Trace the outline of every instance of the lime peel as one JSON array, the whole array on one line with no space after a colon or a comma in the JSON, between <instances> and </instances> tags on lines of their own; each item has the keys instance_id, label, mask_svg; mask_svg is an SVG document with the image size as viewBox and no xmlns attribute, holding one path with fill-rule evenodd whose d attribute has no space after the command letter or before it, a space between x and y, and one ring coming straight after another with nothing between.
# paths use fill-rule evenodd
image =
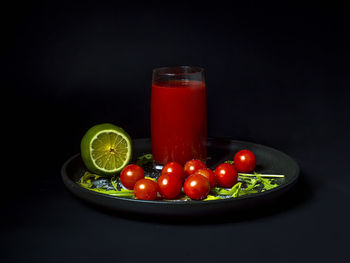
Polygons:
<instances>
[{"instance_id":1,"label":"lime peel","mask_svg":"<svg viewBox=\"0 0 350 263\"><path fill-rule=\"evenodd\" d=\"M101 175L114 175L121 171L130 161L132 154L132 144L130 136L121 128L115 125L108 123L99 124L92 127L86 132L81 141L81 156L85 165L90 172Z\"/></svg>"}]
</instances>

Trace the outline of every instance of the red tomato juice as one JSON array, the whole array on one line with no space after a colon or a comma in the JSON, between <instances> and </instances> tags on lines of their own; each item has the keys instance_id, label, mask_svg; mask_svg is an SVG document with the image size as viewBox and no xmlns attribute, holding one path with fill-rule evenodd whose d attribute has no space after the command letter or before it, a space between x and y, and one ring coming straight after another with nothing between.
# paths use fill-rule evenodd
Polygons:
<instances>
[{"instance_id":1,"label":"red tomato juice","mask_svg":"<svg viewBox=\"0 0 350 263\"><path fill-rule=\"evenodd\" d=\"M206 160L207 126L206 97L206 92L205 83L200 81L170 80L172 81L157 82L153 83L152 87L151 106L151 128L152 150L153 157L156 162L162 164L173 161L177 162L183 165L189 160L194 159Z\"/></svg>"}]
</instances>

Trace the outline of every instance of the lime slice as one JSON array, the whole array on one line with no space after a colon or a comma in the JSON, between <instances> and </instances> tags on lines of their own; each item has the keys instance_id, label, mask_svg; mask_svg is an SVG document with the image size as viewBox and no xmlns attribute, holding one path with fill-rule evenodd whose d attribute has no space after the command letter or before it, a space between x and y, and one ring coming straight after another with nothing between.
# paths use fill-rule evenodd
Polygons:
<instances>
[{"instance_id":1,"label":"lime slice","mask_svg":"<svg viewBox=\"0 0 350 263\"><path fill-rule=\"evenodd\" d=\"M132 154L132 145L130 137L122 128L108 123L96 125L90 128L83 137L81 143L81 155L84 163L89 171L101 175L112 175L117 173L123 169L130 161Z\"/></svg>"}]
</instances>

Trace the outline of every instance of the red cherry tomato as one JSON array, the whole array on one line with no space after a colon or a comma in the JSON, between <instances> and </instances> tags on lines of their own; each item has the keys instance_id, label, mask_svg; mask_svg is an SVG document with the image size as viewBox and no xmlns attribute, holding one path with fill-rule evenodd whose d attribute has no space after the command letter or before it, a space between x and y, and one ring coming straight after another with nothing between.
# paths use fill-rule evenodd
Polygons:
<instances>
[{"instance_id":1,"label":"red cherry tomato","mask_svg":"<svg viewBox=\"0 0 350 263\"><path fill-rule=\"evenodd\" d=\"M164 173L158 178L157 182L159 187L159 191L162 196L167 199L172 199L176 197L181 193L182 187L182 179L175 175L171 173Z\"/></svg>"},{"instance_id":2,"label":"red cherry tomato","mask_svg":"<svg viewBox=\"0 0 350 263\"><path fill-rule=\"evenodd\" d=\"M120 175L120 180L124 187L131 190L133 189L137 181L143 178L144 178L144 172L143 168L139 166L134 164L130 164L123 169Z\"/></svg>"},{"instance_id":3,"label":"red cherry tomato","mask_svg":"<svg viewBox=\"0 0 350 263\"><path fill-rule=\"evenodd\" d=\"M238 176L237 170L235 169L234 165L233 165L229 163L222 163L214 171L216 176L217 182L218 185L226 188L231 187L237 182Z\"/></svg>"},{"instance_id":4,"label":"red cherry tomato","mask_svg":"<svg viewBox=\"0 0 350 263\"><path fill-rule=\"evenodd\" d=\"M208 194L210 190L210 186L209 181L206 177L200 174L195 173L195 174L190 175L186 180L184 184L184 190L187 196L191 198L191 199L198 200L205 198Z\"/></svg>"},{"instance_id":5,"label":"red cherry tomato","mask_svg":"<svg viewBox=\"0 0 350 263\"><path fill-rule=\"evenodd\" d=\"M256 158L253 152L252 152L248 150L240 150L242 151L237 152L234 157L234 165L238 172L247 173L252 172L254 169L256 165Z\"/></svg>"},{"instance_id":6,"label":"red cherry tomato","mask_svg":"<svg viewBox=\"0 0 350 263\"><path fill-rule=\"evenodd\" d=\"M215 187L217 180L215 174L211 169L207 168L203 169L200 169L196 171L196 174L200 174L204 176L208 179L211 188Z\"/></svg>"},{"instance_id":7,"label":"red cherry tomato","mask_svg":"<svg viewBox=\"0 0 350 263\"><path fill-rule=\"evenodd\" d=\"M175 162L168 162L163 168L161 172L161 174L167 173L171 173L180 178L181 178L182 182L185 178L185 175L183 166Z\"/></svg>"},{"instance_id":8,"label":"red cherry tomato","mask_svg":"<svg viewBox=\"0 0 350 263\"><path fill-rule=\"evenodd\" d=\"M155 200L157 196L158 189L158 185L153 181L149 179L141 179L137 181L134 187L134 194L137 199L146 200Z\"/></svg>"},{"instance_id":9,"label":"red cherry tomato","mask_svg":"<svg viewBox=\"0 0 350 263\"><path fill-rule=\"evenodd\" d=\"M197 170L206 168L206 165L201 161L196 159L192 159L192 160L186 162L185 167L184 165L185 175L187 177L192 174L194 174Z\"/></svg>"}]
</instances>

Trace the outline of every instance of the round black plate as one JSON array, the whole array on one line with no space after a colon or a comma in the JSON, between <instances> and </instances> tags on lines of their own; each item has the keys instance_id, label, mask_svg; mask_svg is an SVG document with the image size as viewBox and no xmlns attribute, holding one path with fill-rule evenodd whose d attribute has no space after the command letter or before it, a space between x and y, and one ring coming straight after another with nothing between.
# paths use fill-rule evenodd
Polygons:
<instances>
[{"instance_id":1,"label":"round black plate","mask_svg":"<svg viewBox=\"0 0 350 263\"><path fill-rule=\"evenodd\" d=\"M214 168L223 161L232 160L235 153L241 149L247 149L253 151L257 158L257 164L256 171L260 173L271 174L284 174L285 178L284 183L277 187L267 191L255 194L228 199L207 201L190 201L180 202L158 201L148 201L111 196L91 191L81 187L76 183L84 171L85 168L79 154L75 155L65 162L61 171L64 184L74 194L84 200L99 206L117 211L121 213L136 213L144 215L181 216L195 216L224 213L228 212L243 211L247 209L252 209L256 206L260 206L269 201L274 200L279 197L294 185L299 175L299 166L291 157L279 151L269 147L253 143L226 139L214 139L208 139L208 157L212 157L207 162L207 167ZM147 153L151 153L151 139L137 139L133 141L133 151L134 156L139 156Z\"/></svg>"}]
</instances>

